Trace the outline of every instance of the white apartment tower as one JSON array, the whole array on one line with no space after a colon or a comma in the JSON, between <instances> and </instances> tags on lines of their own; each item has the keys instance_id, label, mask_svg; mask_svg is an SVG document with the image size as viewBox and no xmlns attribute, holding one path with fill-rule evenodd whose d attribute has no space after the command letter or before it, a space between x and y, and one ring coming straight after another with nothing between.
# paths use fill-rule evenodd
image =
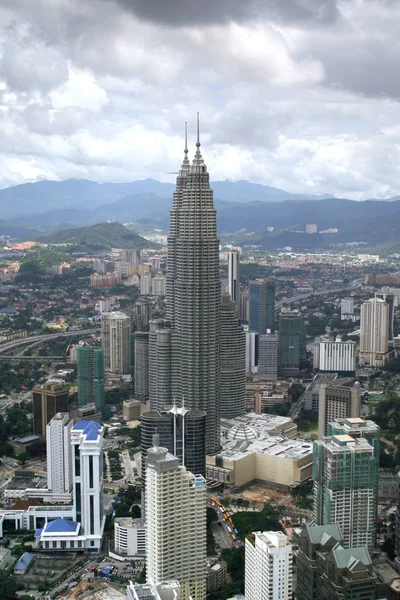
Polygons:
<instances>
[{"instance_id":1,"label":"white apartment tower","mask_svg":"<svg viewBox=\"0 0 400 600\"><path fill-rule=\"evenodd\" d=\"M71 433L71 441L73 449L73 484L74 494L73 503L74 521L80 523L83 531L85 549L92 552L100 550L105 518L103 507L103 441L104 427L94 421L81 421L73 426Z\"/></svg>"},{"instance_id":2,"label":"white apartment tower","mask_svg":"<svg viewBox=\"0 0 400 600\"><path fill-rule=\"evenodd\" d=\"M228 292L230 296L232 301L238 304L239 303L240 285L240 274L239 259L240 255L238 250L233 250L228 252Z\"/></svg>"},{"instance_id":3,"label":"white apartment tower","mask_svg":"<svg viewBox=\"0 0 400 600\"><path fill-rule=\"evenodd\" d=\"M319 371L354 375L356 367L356 343L353 341L342 341L341 337L337 336L336 340L316 339L314 346L314 369L318 369Z\"/></svg>"},{"instance_id":4,"label":"white apartment tower","mask_svg":"<svg viewBox=\"0 0 400 600\"><path fill-rule=\"evenodd\" d=\"M152 291L152 278L151 273L144 273L141 275L140 282L140 293L142 296L145 295L151 295Z\"/></svg>"},{"instance_id":5,"label":"white apartment tower","mask_svg":"<svg viewBox=\"0 0 400 600\"><path fill-rule=\"evenodd\" d=\"M71 431L73 422L67 413L57 413L47 425L46 430L47 462L48 488L52 493L53 499L61 501L71 497L73 481L73 468L71 438Z\"/></svg>"},{"instance_id":6,"label":"white apartment tower","mask_svg":"<svg viewBox=\"0 0 400 600\"><path fill-rule=\"evenodd\" d=\"M354 306L355 302L353 297L347 297L342 299L341 300L341 320L354 320Z\"/></svg>"},{"instance_id":7,"label":"white apartment tower","mask_svg":"<svg viewBox=\"0 0 400 600\"><path fill-rule=\"evenodd\" d=\"M286 535L280 532L255 532L252 539L246 539L245 544L245 600L291 600L292 596L292 547L289 543Z\"/></svg>"},{"instance_id":8,"label":"white apartment tower","mask_svg":"<svg viewBox=\"0 0 400 600\"><path fill-rule=\"evenodd\" d=\"M362 303L361 307L360 324L360 346L359 359L360 365L364 365L374 367L381 367L386 363L389 357L388 350L389 324L389 305L383 300L379 298L372 298L367 301Z\"/></svg>"},{"instance_id":9,"label":"white apartment tower","mask_svg":"<svg viewBox=\"0 0 400 600\"><path fill-rule=\"evenodd\" d=\"M102 343L104 351L105 368L114 373L129 374L131 367L131 345L130 341L131 333L131 324L130 317L121 311L115 311L102 314Z\"/></svg>"},{"instance_id":10,"label":"white apartment tower","mask_svg":"<svg viewBox=\"0 0 400 600\"><path fill-rule=\"evenodd\" d=\"M181 600L188 600L190 596L194 600L204 600L206 593L206 515L207 493L205 479L199 475L194 475L179 465L179 460L164 448L158 446L158 437L156 434L153 439L154 446L147 451L146 483L146 511L147 579L157 585L167 580L178 579L181 584Z\"/></svg>"}]
</instances>

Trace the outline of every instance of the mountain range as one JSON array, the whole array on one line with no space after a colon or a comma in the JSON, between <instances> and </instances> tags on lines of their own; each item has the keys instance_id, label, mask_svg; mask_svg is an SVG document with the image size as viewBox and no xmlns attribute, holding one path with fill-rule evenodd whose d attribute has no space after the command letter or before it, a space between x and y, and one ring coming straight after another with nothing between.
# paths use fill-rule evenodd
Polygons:
<instances>
[{"instance_id":1,"label":"mountain range","mask_svg":"<svg viewBox=\"0 0 400 600\"><path fill-rule=\"evenodd\" d=\"M316 247L325 248L337 244L355 242L367 245L398 244L398 232L400 228L400 196L385 200L368 200L361 202L337 198L328 195L314 196L291 194L279 189L243 181L235 182L212 182L220 235L234 233L238 243L256 243L267 248L281 247L287 245L302 248ZM0 235L9 235L22 239L38 238L44 233L114 221L127 224L133 229L144 226L168 230L170 210L174 185L149 179L130 183L109 183L101 184L87 180L45 181L0 189ZM316 223L319 230L336 228L340 231L335 234L308 235L301 233L307 223ZM257 232L251 236L251 242L248 236L250 232Z\"/></svg>"}]
</instances>

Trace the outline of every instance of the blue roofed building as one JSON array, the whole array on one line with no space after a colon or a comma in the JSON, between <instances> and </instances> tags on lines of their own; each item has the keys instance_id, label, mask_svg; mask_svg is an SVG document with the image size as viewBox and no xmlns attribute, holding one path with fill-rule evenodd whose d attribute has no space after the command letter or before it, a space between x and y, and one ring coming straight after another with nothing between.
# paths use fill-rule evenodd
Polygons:
<instances>
[{"instance_id":1,"label":"blue roofed building","mask_svg":"<svg viewBox=\"0 0 400 600\"><path fill-rule=\"evenodd\" d=\"M34 554L27 552L25 552L20 558L14 566L13 569L13 574L16 575L23 575L28 571L32 564L34 560L35 556Z\"/></svg>"}]
</instances>

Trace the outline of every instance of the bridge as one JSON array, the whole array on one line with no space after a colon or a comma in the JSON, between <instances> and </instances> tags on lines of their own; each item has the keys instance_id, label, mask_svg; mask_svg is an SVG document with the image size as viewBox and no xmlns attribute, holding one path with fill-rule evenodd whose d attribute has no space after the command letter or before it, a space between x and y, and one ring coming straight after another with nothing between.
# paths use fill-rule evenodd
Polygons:
<instances>
[{"instance_id":1,"label":"bridge","mask_svg":"<svg viewBox=\"0 0 400 600\"><path fill-rule=\"evenodd\" d=\"M61 361L66 362L66 356L36 356L14 355L8 356L0 355L0 362L22 362L26 361L37 362L43 362L41 363L52 361L52 362L57 361Z\"/></svg>"}]
</instances>

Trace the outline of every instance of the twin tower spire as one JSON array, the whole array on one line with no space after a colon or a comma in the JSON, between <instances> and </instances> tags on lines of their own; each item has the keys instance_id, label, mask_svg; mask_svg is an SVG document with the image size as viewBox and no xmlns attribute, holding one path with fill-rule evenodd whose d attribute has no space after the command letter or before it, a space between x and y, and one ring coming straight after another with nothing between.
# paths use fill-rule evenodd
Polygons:
<instances>
[{"instance_id":1,"label":"twin tower spire","mask_svg":"<svg viewBox=\"0 0 400 600\"><path fill-rule=\"evenodd\" d=\"M199 113L197 113L197 133L196 150L194 158L191 166L188 156L187 129L187 122L185 122L185 140L184 157L181 168L180 175L186 175L191 172L196 173L200 171L204 173L206 169L203 158L200 151L200 132Z\"/></svg>"}]
</instances>

